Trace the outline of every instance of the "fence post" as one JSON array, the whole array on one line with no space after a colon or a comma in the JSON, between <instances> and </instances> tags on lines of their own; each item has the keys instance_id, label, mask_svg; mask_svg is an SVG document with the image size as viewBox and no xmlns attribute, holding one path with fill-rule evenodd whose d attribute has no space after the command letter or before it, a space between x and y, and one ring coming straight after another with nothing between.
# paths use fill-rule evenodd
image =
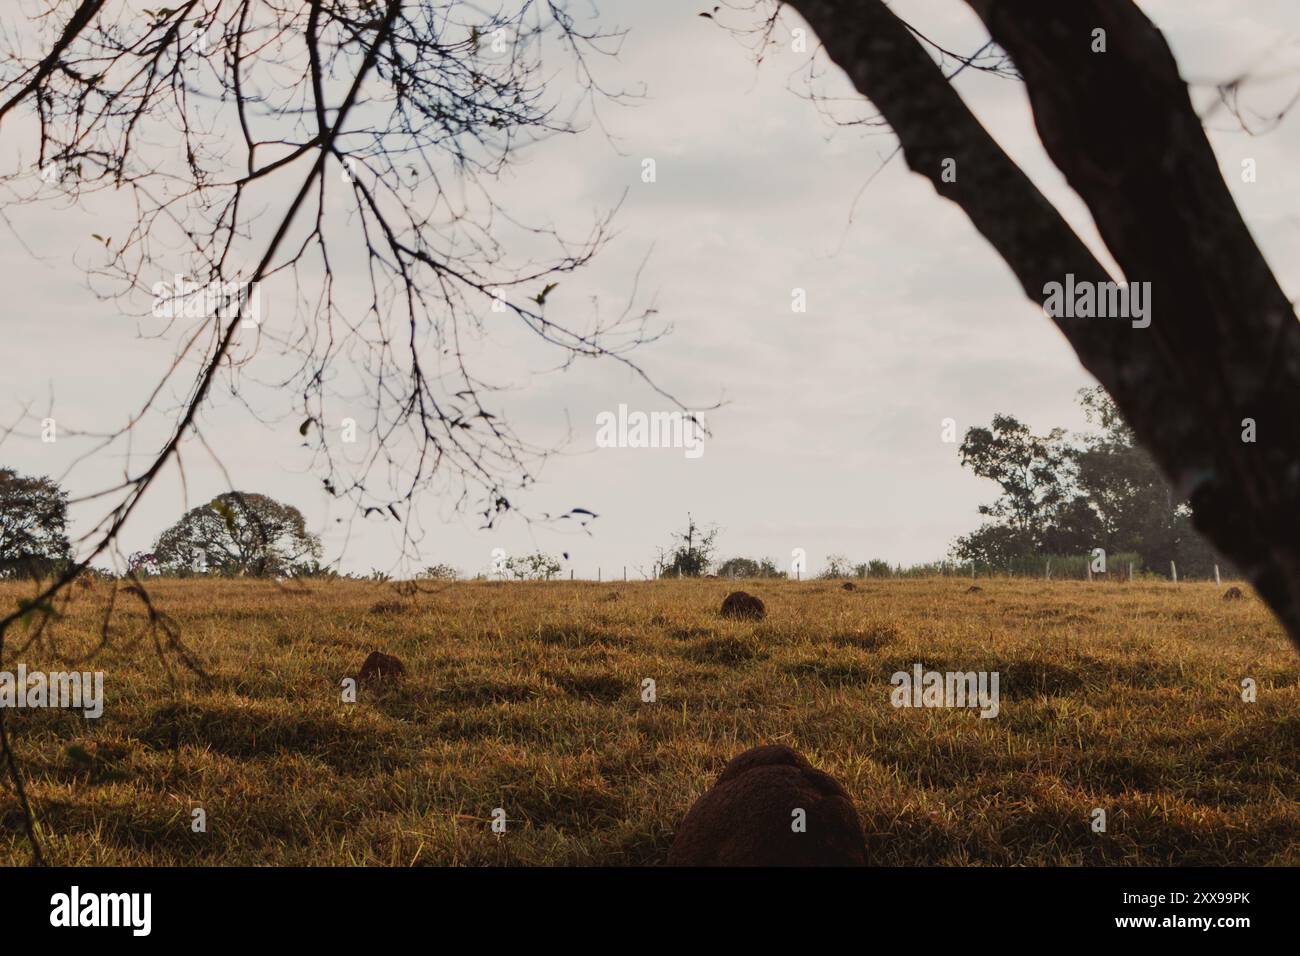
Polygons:
<instances>
[{"instance_id":1,"label":"fence post","mask_svg":"<svg viewBox=\"0 0 1300 956\"><path fill-rule=\"evenodd\" d=\"M1132 562L1129 562L1128 567L1128 579L1131 584L1133 577L1133 566Z\"/></svg>"},{"instance_id":2,"label":"fence post","mask_svg":"<svg viewBox=\"0 0 1300 956\"><path fill-rule=\"evenodd\" d=\"M626 583L627 577L627 570L625 565L623 568L623 579Z\"/></svg>"},{"instance_id":3,"label":"fence post","mask_svg":"<svg viewBox=\"0 0 1300 956\"><path fill-rule=\"evenodd\" d=\"M1216 586L1217 587L1221 586L1221 583L1219 567L1216 563L1214 567Z\"/></svg>"},{"instance_id":4,"label":"fence post","mask_svg":"<svg viewBox=\"0 0 1300 956\"><path fill-rule=\"evenodd\" d=\"M1093 580L1093 575L1091 565L1091 561L1089 557L1085 555L1085 564L1087 577L1087 581L1090 582Z\"/></svg>"},{"instance_id":5,"label":"fence post","mask_svg":"<svg viewBox=\"0 0 1300 956\"><path fill-rule=\"evenodd\" d=\"M1175 562L1171 559L1171 574L1173 583L1177 583L1178 580L1177 575L1176 566Z\"/></svg>"},{"instance_id":6,"label":"fence post","mask_svg":"<svg viewBox=\"0 0 1300 956\"><path fill-rule=\"evenodd\" d=\"M602 581L602 570L599 566L598 569L598 583Z\"/></svg>"},{"instance_id":7,"label":"fence post","mask_svg":"<svg viewBox=\"0 0 1300 956\"><path fill-rule=\"evenodd\" d=\"M1046 563L1045 578L1050 581L1050 559Z\"/></svg>"},{"instance_id":8,"label":"fence post","mask_svg":"<svg viewBox=\"0 0 1300 956\"><path fill-rule=\"evenodd\" d=\"M574 579L574 571L571 567L570 574L570 580L573 581Z\"/></svg>"}]
</instances>

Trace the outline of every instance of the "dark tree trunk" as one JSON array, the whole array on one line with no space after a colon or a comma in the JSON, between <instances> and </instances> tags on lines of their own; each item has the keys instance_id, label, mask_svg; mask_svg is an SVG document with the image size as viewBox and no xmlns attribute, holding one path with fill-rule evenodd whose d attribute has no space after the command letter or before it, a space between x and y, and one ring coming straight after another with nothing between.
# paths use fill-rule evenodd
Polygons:
<instances>
[{"instance_id":1,"label":"dark tree trunk","mask_svg":"<svg viewBox=\"0 0 1300 956\"><path fill-rule=\"evenodd\" d=\"M1085 366L1111 393L1137 435L1194 509L1196 526L1249 578L1300 646L1300 324L1235 206L1163 35L1130 0L967 0L1023 74L1039 134L1049 155L1089 208L1105 243L1129 282L1151 282L1151 325L1140 329L1118 318L1054 318ZM1054 208L980 125L909 30L880 0L788 0L821 38L829 54L898 134L909 167L930 179L940 193L958 203L1016 275L1029 299L1042 304L1045 284L1065 280L1109 281L1105 270ZM942 181L943 160L956 159L956 182ZM1105 30L1107 52L1092 52L1094 29ZM1256 422L1256 442L1243 442L1243 419Z\"/></svg>"}]
</instances>

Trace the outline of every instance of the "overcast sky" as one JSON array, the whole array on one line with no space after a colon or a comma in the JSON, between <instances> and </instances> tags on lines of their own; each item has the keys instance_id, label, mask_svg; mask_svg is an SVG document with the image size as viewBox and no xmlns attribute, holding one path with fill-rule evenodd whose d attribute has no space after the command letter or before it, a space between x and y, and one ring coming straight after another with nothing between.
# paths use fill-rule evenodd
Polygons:
<instances>
[{"instance_id":1,"label":"overcast sky","mask_svg":"<svg viewBox=\"0 0 1300 956\"><path fill-rule=\"evenodd\" d=\"M954 537L977 526L976 506L995 490L959 467L956 446L941 441L941 420L955 418L959 431L1008 411L1037 429L1085 427L1075 393L1092 382L1052 323L1022 296L1010 272L961 214L897 157L880 169L896 143L886 130L832 125L807 99L799 68L809 57L780 47L760 65L734 37L698 15L702 3L601 1L602 15L629 30L620 58L602 64L603 82L646 90L635 106L602 109L605 128L533 146L499 189L501 204L536 218L577 226L620 202L616 236L588 268L565 278L547 301L548 315L625 297L643 260L638 301L653 304L673 333L638 352L639 363L686 403L724 405L706 416L713 433L696 459L677 449L596 448L596 415L607 410L667 410L666 402L617 364L583 362L554 375L521 365L499 371L515 387L504 404L520 434L544 444L572 436L519 505L537 514L581 506L601 515L585 534L515 519L488 531L432 494L422 499L421 563L447 562L470 574L488 569L493 549L567 551L577 576L638 576L688 513L720 527L721 556L768 556L787 567L792 548L804 548L814 572L830 553L908 563L941 558ZM134 326L88 290L82 267L95 251L90 233L123 234L126 224L51 206L10 211L0 242L6 332L0 369L0 421L11 422L27 402L42 413L52 395L55 418L67 429L119 427L132 414L170 353L170 344L140 341ZM226 473L195 447L186 455L187 494L173 471L151 491L122 538L124 552L143 549L184 510L230 487L266 493L299 507L345 570L399 569L394 523L336 522L349 514L325 495L297 438L294 396L267 393L257 419L220 396L204 421L204 433ZM1263 115L1285 103L1300 85L1300 7L1283 0L1151 0L1140 5L1166 33L1203 115L1214 102L1214 85L1253 72L1242 101ZM1261 136L1248 135L1222 110L1207 120L1226 177L1283 288L1297 291L1296 116ZM967 71L957 85L980 119L1088 240L1094 236L1085 212L1041 151L1020 84ZM972 52L986 37L961 0L899 1L893 7L945 47ZM63 475L85 444L11 436L0 448L0 463L27 473ZM97 491L121 478L122 458L100 457L78 465L64 482L75 495ZM855 96L833 68L816 89L828 96ZM77 508L75 533L103 512L101 501ZM1242 159L1256 159L1257 182L1240 182ZM657 181L641 182L642 159L655 159ZM807 312L791 311L795 288L807 290Z\"/></svg>"}]
</instances>

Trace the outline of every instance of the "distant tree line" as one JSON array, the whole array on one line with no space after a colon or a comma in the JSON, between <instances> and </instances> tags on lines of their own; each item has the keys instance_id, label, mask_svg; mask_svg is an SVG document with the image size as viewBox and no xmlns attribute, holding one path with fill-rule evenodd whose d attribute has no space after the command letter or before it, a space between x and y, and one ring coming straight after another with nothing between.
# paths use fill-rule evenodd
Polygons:
<instances>
[{"instance_id":1,"label":"distant tree line","mask_svg":"<svg viewBox=\"0 0 1300 956\"><path fill-rule=\"evenodd\" d=\"M1193 529L1190 504L1173 489L1134 434L1107 393L1099 386L1079 391L1080 404L1097 432L1070 436L1060 427L1038 436L1012 415L995 414L990 427L968 428L960 447L961 462L976 474L996 482L1002 493L990 504L980 506L979 513L989 519L977 530L954 541L952 558L1014 573L1027 566L1041 573L1050 556L1080 556L1102 548L1108 556L1136 557L1150 571L1167 576L1174 561L1180 575L1210 577L1216 562L1228 568L1207 541Z\"/></svg>"},{"instance_id":2,"label":"distant tree line","mask_svg":"<svg viewBox=\"0 0 1300 956\"><path fill-rule=\"evenodd\" d=\"M959 448L961 464L997 484L1001 492L993 502L978 507L985 523L954 541L947 560L902 567L877 558L859 564L842 555L830 555L818 578L875 578L952 573L958 571L1081 578L1087 574L1096 548L1105 552L1107 574L1126 574L1127 568L1169 576L1172 561L1182 577L1210 577L1217 561L1228 575L1237 574L1192 527L1189 503L1177 494L1142 447L1107 393L1100 386L1079 391L1080 402L1095 432L1069 435L1060 427L1038 436L1012 415L995 414L989 427L968 428ZM142 574L268 577L338 576L320 563L322 546L298 509L258 493L229 491L189 511L157 538L152 551L132 554L128 570ZM73 553L67 536L68 495L50 478L25 476L0 467L0 578L42 578L65 568ZM702 526L688 513L686 527L657 552L654 577L784 578L790 575L769 558L737 556L717 561L717 526ZM561 573L560 560L540 551L508 558L494 573L515 579L548 580ZM439 563L418 574L417 578L447 580L457 577L456 569ZM368 580L388 580L388 575L373 571Z\"/></svg>"}]
</instances>

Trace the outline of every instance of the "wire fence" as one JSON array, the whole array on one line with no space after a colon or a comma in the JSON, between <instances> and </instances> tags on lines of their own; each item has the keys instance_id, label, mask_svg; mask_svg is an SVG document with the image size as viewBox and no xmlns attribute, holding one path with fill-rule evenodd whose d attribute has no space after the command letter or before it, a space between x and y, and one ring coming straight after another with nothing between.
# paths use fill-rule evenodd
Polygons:
<instances>
[{"instance_id":1,"label":"wire fence","mask_svg":"<svg viewBox=\"0 0 1300 956\"><path fill-rule=\"evenodd\" d=\"M1185 568L1172 561L1165 568L1151 568L1138 552L1121 552L1110 555L1095 552L1087 555L1029 555L998 562L948 560L904 566L888 564L879 560L842 569L808 574L798 570L755 575L721 574L684 575L672 572L664 573L659 567L617 566L611 573L601 566L595 572L578 575L576 569L570 568L547 579L598 582L613 582L647 580L669 580L681 577L714 578L730 580L783 580L806 581L917 578L941 576L964 578L1034 578L1048 580L1074 580L1099 582L1215 580L1240 578L1231 567L1195 562ZM516 580L508 575L481 573L474 576L473 580Z\"/></svg>"}]
</instances>

